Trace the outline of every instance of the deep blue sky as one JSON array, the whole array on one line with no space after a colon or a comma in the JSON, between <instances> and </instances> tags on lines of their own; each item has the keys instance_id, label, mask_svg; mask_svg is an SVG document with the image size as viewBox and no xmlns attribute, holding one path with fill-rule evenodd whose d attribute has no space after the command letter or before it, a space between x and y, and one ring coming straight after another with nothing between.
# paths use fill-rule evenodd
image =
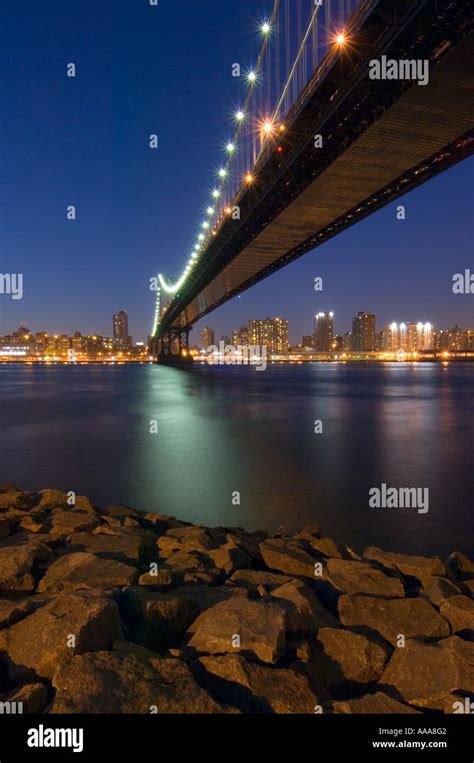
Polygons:
<instances>
[{"instance_id":1,"label":"deep blue sky","mask_svg":"<svg viewBox=\"0 0 474 763\"><path fill-rule=\"evenodd\" d=\"M0 272L23 272L26 292L20 302L0 294L0 333L8 333L24 320L34 330L110 334L113 311L128 309L133 338L144 339L152 324L153 302L147 280L159 270L173 278L187 260L221 155L221 144L230 134L232 110L241 101L242 85L231 76L231 63L253 64L258 43L257 23L271 11L272 0L160 0L158 9L145 0L3 0L0 11ZM334 309L337 331L349 330L351 316L359 310L376 311L379 327L391 320L430 320L437 326L474 326L473 297L451 295L452 274L474 265L472 253L472 159L405 197L407 221L396 221L394 206L382 211L267 280L205 319L221 335L251 318L279 315L289 318L292 342L311 330L314 311ZM148 135L157 132L161 143L158 152L148 149ZM322 275L326 286L322 294L313 292L313 278ZM66 206L76 203L78 220L66 221ZM65 77L68 62L77 64L77 78Z\"/></svg>"}]
</instances>

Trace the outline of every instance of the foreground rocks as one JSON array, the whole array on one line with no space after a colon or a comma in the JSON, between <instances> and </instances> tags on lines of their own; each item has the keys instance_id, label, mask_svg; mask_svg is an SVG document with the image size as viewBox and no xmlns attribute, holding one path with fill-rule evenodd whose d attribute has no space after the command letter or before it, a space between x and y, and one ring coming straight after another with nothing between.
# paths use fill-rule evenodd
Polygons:
<instances>
[{"instance_id":1,"label":"foreground rocks","mask_svg":"<svg viewBox=\"0 0 474 763\"><path fill-rule=\"evenodd\" d=\"M360 555L343 543L323 536L318 526L305 527L293 537L270 537L263 531L248 533L239 528L206 528L154 513L144 514L124 506L95 507L88 498L77 496L72 506L68 494L52 489L29 494L7 484L0 485L0 702L21 705L25 713L453 713L470 699L474 682L474 562L458 550L445 559L399 554L371 547Z\"/></svg>"}]
</instances>

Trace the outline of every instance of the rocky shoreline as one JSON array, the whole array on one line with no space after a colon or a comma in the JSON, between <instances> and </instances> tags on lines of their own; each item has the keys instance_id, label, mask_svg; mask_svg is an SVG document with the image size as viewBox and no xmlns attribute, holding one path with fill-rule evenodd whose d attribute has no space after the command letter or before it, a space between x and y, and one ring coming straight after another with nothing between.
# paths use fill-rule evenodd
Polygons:
<instances>
[{"instance_id":1,"label":"rocky shoreline","mask_svg":"<svg viewBox=\"0 0 474 763\"><path fill-rule=\"evenodd\" d=\"M88 498L48 489L31 494L5 482L0 485L0 712L51 713L435 713L474 712L474 562L456 550L446 559L398 554L370 547L360 556L344 543L323 536L318 527L307 527L291 537L271 537L264 531L248 533L240 528L206 528L154 513L145 514L124 506L94 507Z\"/></svg>"}]
</instances>

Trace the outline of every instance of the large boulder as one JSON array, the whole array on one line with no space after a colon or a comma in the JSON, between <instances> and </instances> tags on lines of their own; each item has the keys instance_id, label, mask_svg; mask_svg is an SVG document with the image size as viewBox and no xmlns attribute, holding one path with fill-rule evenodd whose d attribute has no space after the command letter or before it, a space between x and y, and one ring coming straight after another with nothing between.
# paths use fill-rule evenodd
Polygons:
<instances>
[{"instance_id":1,"label":"large boulder","mask_svg":"<svg viewBox=\"0 0 474 763\"><path fill-rule=\"evenodd\" d=\"M51 512L50 519L50 525L49 532L54 537L65 537L73 533L84 532L90 532L97 524L97 520L89 513L76 510L61 510L56 509Z\"/></svg>"},{"instance_id":2,"label":"large boulder","mask_svg":"<svg viewBox=\"0 0 474 763\"><path fill-rule=\"evenodd\" d=\"M306 669L311 679L313 687L325 687L333 694L337 694L342 691L357 690L380 679L390 654L389 650L383 644L364 635L340 628L324 627L319 629L310 660L306 665Z\"/></svg>"},{"instance_id":3,"label":"large boulder","mask_svg":"<svg viewBox=\"0 0 474 763\"><path fill-rule=\"evenodd\" d=\"M447 600L453 596L457 596L463 593L460 584L456 584L447 578L440 576L433 576L428 578L420 593L427 598L434 604L439 607Z\"/></svg>"},{"instance_id":4,"label":"large boulder","mask_svg":"<svg viewBox=\"0 0 474 763\"><path fill-rule=\"evenodd\" d=\"M124 563L137 566L147 564L155 558L156 548L156 538L154 533L140 528L125 528L118 528L115 535L92 535L86 532L79 532L71 534L67 540L67 551L84 551L108 559L115 559Z\"/></svg>"},{"instance_id":5,"label":"large boulder","mask_svg":"<svg viewBox=\"0 0 474 763\"><path fill-rule=\"evenodd\" d=\"M51 557L51 552L42 542L36 543L27 543L14 545L7 542L14 539L15 535L5 540L0 550L0 592L31 592L35 590L36 586L35 571L38 564Z\"/></svg>"},{"instance_id":6,"label":"large boulder","mask_svg":"<svg viewBox=\"0 0 474 763\"><path fill-rule=\"evenodd\" d=\"M435 575L446 576L447 570L445 565L439 557L429 557L401 554L383 551L375 547L369 547L364 552L363 556L367 559L379 562L380 564L389 569L394 568L407 577L414 578L422 585L426 583L431 575Z\"/></svg>"},{"instance_id":7,"label":"large boulder","mask_svg":"<svg viewBox=\"0 0 474 763\"><path fill-rule=\"evenodd\" d=\"M395 647L401 634L406 639L416 636L437 637L449 636L450 632L449 624L427 601L421 598L403 599L387 599L358 595L342 595L338 603L339 617L342 624L350 627L375 631L381 635Z\"/></svg>"},{"instance_id":8,"label":"large boulder","mask_svg":"<svg viewBox=\"0 0 474 763\"><path fill-rule=\"evenodd\" d=\"M268 568L279 571L292 576L299 576L308 577L315 581L316 564L322 563L322 557L312 556L303 546L303 545L287 539L269 539L260 544L260 550L264 561Z\"/></svg>"},{"instance_id":9,"label":"large boulder","mask_svg":"<svg viewBox=\"0 0 474 763\"><path fill-rule=\"evenodd\" d=\"M284 604L288 607L287 622L288 633L295 637L302 636L325 626L336 626L337 622L333 615L328 612L320 603L312 591L301 580L293 579L271 591L272 599Z\"/></svg>"},{"instance_id":10,"label":"large boulder","mask_svg":"<svg viewBox=\"0 0 474 763\"><path fill-rule=\"evenodd\" d=\"M466 641L455 635L436 643L428 643L415 639L407 641L405 648L395 650L381 679L381 683L386 689L397 693L404 701L421 708L436 710L444 710L446 706L446 697L454 693L466 696L471 692L474 685L474 643Z\"/></svg>"},{"instance_id":11,"label":"large boulder","mask_svg":"<svg viewBox=\"0 0 474 763\"><path fill-rule=\"evenodd\" d=\"M200 653L208 654L241 653L245 656L269 663L275 663L283 656L285 647L285 636L287 625L287 609L277 603L262 601L255 601L247 599L242 596L238 596L217 604L203 612L195 621L189 629L190 639L188 646Z\"/></svg>"},{"instance_id":12,"label":"large boulder","mask_svg":"<svg viewBox=\"0 0 474 763\"><path fill-rule=\"evenodd\" d=\"M236 654L230 655L202 657L190 666L199 683L207 689L216 700L233 705L244 713L289 713L312 714L320 702L311 689L306 677L289 669L277 669L255 664Z\"/></svg>"},{"instance_id":13,"label":"large boulder","mask_svg":"<svg viewBox=\"0 0 474 763\"><path fill-rule=\"evenodd\" d=\"M379 691L372 694L367 694L357 698L342 701L334 702L331 707L331 712L337 714L378 714L382 715L405 714L418 714L421 712L402 703L382 692Z\"/></svg>"},{"instance_id":14,"label":"large boulder","mask_svg":"<svg viewBox=\"0 0 474 763\"><path fill-rule=\"evenodd\" d=\"M332 585L342 592L352 594L365 594L390 598L405 597L405 588L399 575L389 575L367 563L352 560L338 559L327 560L327 573L326 577Z\"/></svg>"},{"instance_id":15,"label":"large boulder","mask_svg":"<svg viewBox=\"0 0 474 763\"><path fill-rule=\"evenodd\" d=\"M53 678L53 685L56 689L56 696L50 708L51 713L126 714L163 714L172 713L201 714L229 712L227 708L214 701L208 693L197 684L188 667L177 659L146 658L114 652L100 652L78 655L58 669Z\"/></svg>"},{"instance_id":16,"label":"large boulder","mask_svg":"<svg viewBox=\"0 0 474 763\"><path fill-rule=\"evenodd\" d=\"M451 597L444 602L440 609L440 613L450 624L452 633L464 633L474 635L474 601L467 596L460 595Z\"/></svg>"},{"instance_id":17,"label":"large boulder","mask_svg":"<svg viewBox=\"0 0 474 763\"><path fill-rule=\"evenodd\" d=\"M13 664L39 677L51 678L58 664L76 654L108 648L114 641L123 637L117 606L112 600L78 593L60 595L19 622L0 632L0 650L5 651Z\"/></svg>"},{"instance_id":18,"label":"large boulder","mask_svg":"<svg viewBox=\"0 0 474 763\"><path fill-rule=\"evenodd\" d=\"M94 588L105 588L119 586L134 585L138 579L138 571L134 567L115 560L100 558L92 554L84 552L76 552L61 557L49 567L46 573L39 583L38 592L58 592Z\"/></svg>"},{"instance_id":19,"label":"large boulder","mask_svg":"<svg viewBox=\"0 0 474 763\"><path fill-rule=\"evenodd\" d=\"M461 552L459 551L454 551L448 558L446 561L446 565L459 580L470 580L474 579L474 561Z\"/></svg>"},{"instance_id":20,"label":"large boulder","mask_svg":"<svg viewBox=\"0 0 474 763\"><path fill-rule=\"evenodd\" d=\"M28 599L14 600L0 599L0 630L16 623L25 617L34 609L33 598Z\"/></svg>"}]
</instances>

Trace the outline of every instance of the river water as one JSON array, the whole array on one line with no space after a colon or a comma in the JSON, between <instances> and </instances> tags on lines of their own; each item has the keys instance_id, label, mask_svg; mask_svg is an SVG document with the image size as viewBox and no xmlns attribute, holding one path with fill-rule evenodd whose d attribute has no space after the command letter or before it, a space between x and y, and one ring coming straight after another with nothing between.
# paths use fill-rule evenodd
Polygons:
<instances>
[{"instance_id":1,"label":"river water","mask_svg":"<svg viewBox=\"0 0 474 763\"><path fill-rule=\"evenodd\" d=\"M474 364L340 364L320 363L301 365L271 365L262 373L253 368L197 366L183 370L153 365L24 366L19 364L0 366L1 415L0 478L26 489L56 487L91 496L98 504L123 503L144 510L170 514L197 523L277 530L282 524L289 533L306 524L320 524L324 532L359 549L369 545L412 553L447 553L456 548L469 552L474 548L473 515L474 460L473 456ZM369 489L381 486L429 488L429 512L369 507ZM322 421L322 433L314 433L316 420Z\"/></svg>"}]
</instances>

